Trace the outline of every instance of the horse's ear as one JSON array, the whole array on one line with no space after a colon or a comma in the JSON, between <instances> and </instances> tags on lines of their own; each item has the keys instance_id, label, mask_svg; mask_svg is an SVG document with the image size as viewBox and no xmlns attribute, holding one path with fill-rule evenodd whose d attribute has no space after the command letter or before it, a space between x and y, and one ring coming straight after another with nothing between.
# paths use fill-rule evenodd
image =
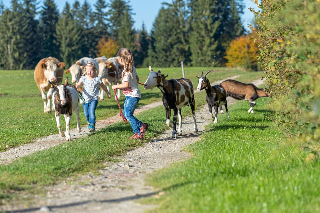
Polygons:
<instances>
[{"instance_id":1,"label":"horse's ear","mask_svg":"<svg viewBox=\"0 0 320 213\"><path fill-rule=\"evenodd\" d=\"M66 74L70 73L70 68L66 70L65 73Z\"/></svg>"},{"instance_id":2,"label":"horse's ear","mask_svg":"<svg viewBox=\"0 0 320 213\"><path fill-rule=\"evenodd\" d=\"M161 69L159 69L158 72L158 76L161 76Z\"/></svg>"},{"instance_id":3,"label":"horse's ear","mask_svg":"<svg viewBox=\"0 0 320 213\"><path fill-rule=\"evenodd\" d=\"M201 77L197 76L195 76L199 79Z\"/></svg>"},{"instance_id":4,"label":"horse's ear","mask_svg":"<svg viewBox=\"0 0 320 213\"><path fill-rule=\"evenodd\" d=\"M149 71L152 72L153 70L150 65L149 67Z\"/></svg>"},{"instance_id":5,"label":"horse's ear","mask_svg":"<svg viewBox=\"0 0 320 213\"><path fill-rule=\"evenodd\" d=\"M169 75L165 75L164 78L167 78L168 76Z\"/></svg>"}]
</instances>

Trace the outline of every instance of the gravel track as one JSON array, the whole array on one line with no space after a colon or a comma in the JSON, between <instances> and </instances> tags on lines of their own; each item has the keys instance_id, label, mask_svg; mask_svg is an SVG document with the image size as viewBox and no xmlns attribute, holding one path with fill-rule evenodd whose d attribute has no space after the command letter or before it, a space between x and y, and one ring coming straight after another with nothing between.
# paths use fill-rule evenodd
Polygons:
<instances>
[{"instance_id":1,"label":"gravel track","mask_svg":"<svg viewBox=\"0 0 320 213\"><path fill-rule=\"evenodd\" d=\"M185 160L191 157L190 153L182 151L184 147L199 140L201 134L204 130L205 126L212 122L212 118L208 114L207 105L196 112L197 124L199 132L194 133L192 116L183 118L182 127L182 135L175 140L171 140L171 129L164 132L158 137L143 146L129 152L123 156L119 157L119 162L115 163L105 162L105 168L93 174L90 173L69 178L53 186L45 188L46 194L41 196L37 195L27 195L21 194L21 197L26 196L25 201L13 202L0 206L0 210L4 210L10 212L48 212L71 213L93 212L97 213L108 212L118 213L123 212L137 213L157 207L150 205L142 205L135 201L141 198L153 196L158 198L165 193L145 184L144 180L147 174L168 166L173 163ZM11 162L15 159L65 142L59 135L51 135L26 145L8 150L5 154L0 152L0 158L1 162L6 164ZM105 127L111 124L123 120L119 115L97 122L97 130ZM151 108L162 105L161 101L136 109L135 114ZM89 133L83 130L80 134L73 130L71 131L72 138L76 138L85 136ZM228 97L228 105L234 104L235 100ZM257 86L264 83L260 80L252 82ZM222 81L211 83L216 85ZM220 114L217 116L226 116L226 114ZM229 112L231 120L233 114Z\"/></svg>"}]
</instances>

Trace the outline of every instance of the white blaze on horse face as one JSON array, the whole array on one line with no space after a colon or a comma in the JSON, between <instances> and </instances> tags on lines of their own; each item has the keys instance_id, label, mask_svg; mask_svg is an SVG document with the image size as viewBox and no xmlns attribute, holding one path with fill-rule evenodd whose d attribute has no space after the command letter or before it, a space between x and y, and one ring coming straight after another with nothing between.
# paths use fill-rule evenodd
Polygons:
<instances>
[{"instance_id":1,"label":"white blaze on horse face","mask_svg":"<svg viewBox=\"0 0 320 213\"><path fill-rule=\"evenodd\" d=\"M198 81L198 83L197 90L201 90L201 88L203 83L203 79L204 80L201 76Z\"/></svg>"},{"instance_id":2,"label":"white blaze on horse face","mask_svg":"<svg viewBox=\"0 0 320 213\"><path fill-rule=\"evenodd\" d=\"M57 78L56 77L56 72L58 69L58 67L56 63L52 60L48 60L46 63L46 68L44 72L44 74L47 79L48 80L52 82L56 82Z\"/></svg>"},{"instance_id":3,"label":"white blaze on horse face","mask_svg":"<svg viewBox=\"0 0 320 213\"><path fill-rule=\"evenodd\" d=\"M153 89L157 84L157 79L158 73L156 72L150 72L146 81L144 84L144 89Z\"/></svg>"},{"instance_id":4,"label":"white blaze on horse face","mask_svg":"<svg viewBox=\"0 0 320 213\"><path fill-rule=\"evenodd\" d=\"M75 64L70 67L70 71L72 78L72 83L74 83L78 82L81 76L80 77L81 69L80 65Z\"/></svg>"},{"instance_id":5,"label":"white blaze on horse face","mask_svg":"<svg viewBox=\"0 0 320 213\"><path fill-rule=\"evenodd\" d=\"M63 86L65 85L59 85L57 86L59 93L60 101L61 105L65 105L66 104L66 100L65 93L66 95L65 91L66 87Z\"/></svg>"}]
</instances>

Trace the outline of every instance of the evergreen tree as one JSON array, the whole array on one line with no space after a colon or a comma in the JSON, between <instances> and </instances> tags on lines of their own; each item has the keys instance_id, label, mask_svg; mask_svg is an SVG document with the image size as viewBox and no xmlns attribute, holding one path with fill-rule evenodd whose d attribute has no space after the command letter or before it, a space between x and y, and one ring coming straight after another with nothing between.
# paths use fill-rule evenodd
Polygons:
<instances>
[{"instance_id":1,"label":"evergreen tree","mask_svg":"<svg viewBox=\"0 0 320 213\"><path fill-rule=\"evenodd\" d=\"M224 11L223 21L222 19L220 27L218 31L220 32L219 34L214 37L219 40L218 50L221 53L219 57L224 57L226 53L226 51L230 44L235 38L239 37L244 34L244 28L241 22L240 14L243 13L243 9L242 0L238 0L238 3L234 0L230 0L225 2L229 4L227 4L223 6L227 9ZM222 64L226 63L224 62L226 61L222 60Z\"/></svg>"},{"instance_id":2,"label":"evergreen tree","mask_svg":"<svg viewBox=\"0 0 320 213\"><path fill-rule=\"evenodd\" d=\"M13 6L14 12L7 9L2 13L0 20L0 53L2 57L0 59L0 67L3 69L7 69L11 70L16 69L21 69L26 62L26 53L22 51L22 43L20 39L19 31L19 27L20 27L18 23L21 21L19 16L17 16L20 12L18 3L14 0L13 2Z\"/></svg>"},{"instance_id":3,"label":"evergreen tree","mask_svg":"<svg viewBox=\"0 0 320 213\"><path fill-rule=\"evenodd\" d=\"M86 56L93 58L97 56L97 52L96 47L98 44L99 38L96 33L94 27L94 18L91 7L87 0L85 0L83 4L79 13L79 18L78 23L80 23L83 29L82 30L82 34L84 42L83 41L82 53L85 57Z\"/></svg>"},{"instance_id":4,"label":"evergreen tree","mask_svg":"<svg viewBox=\"0 0 320 213\"><path fill-rule=\"evenodd\" d=\"M172 49L170 52L173 59L172 65L171 63L170 66L175 66L180 65L180 61L184 61L186 65L189 61L190 53L190 49L188 44L187 31L187 23L188 13L189 13L186 8L185 1L183 0L175 0L170 4L166 4L168 5L170 10L169 17L171 25L171 37L169 41L170 44L172 44Z\"/></svg>"},{"instance_id":5,"label":"evergreen tree","mask_svg":"<svg viewBox=\"0 0 320 213\"><path fill-rule=\"evenodd\" d=\"M151 35L152 39L151 48L149 53L149 57L153 57L149 59L149 63L153 62L153 66L157 66L166 67L173 65L175 59L173 59L171 53L172 47L175 44L169 43L173 40L171 38L173 30L172 27L173 26L170 17L171 10L167 8L162 7L159 12L158 15L155 20L152 31Z\"/></svg>"},{"instance_id":6,"label":"evergreen tree","mask_svg":"<svg viewBox=\"0 0 320 213\"><path fill-rule=\"evenodd\" d=\"M106 4L105 0L97 0L96 4L94 5L95 9L95 13L94 11L93 14L95 22L95 31L97 35L98 39L102 39L101 38L105 39L109 36L108 33L109 24L108 23L108 13L104 11L108 8L108 4Z\"/></svg>"},{"instance_id":7,"label":"evergreen tree","mask_svg":"<svg viewBox=\"0 0 320 213\"><path fill-rule=\"evenodd\" d=\"M145 28L145 24L143 22L142 27L142 28L138 35L137 49L137 53L135 57L135 64L137 67L143 65L144 63L144 61L148 56L149 40L147 32ZM145 65L143 66L147 66L149 65Z\"/></svg>"},{"instance_id":8,"label":"evergreen tree","mask_svg":"<svg viewBox=\"0 0 320 213\"><path fill-rule=\"evenodd\" d=\"M73 5L71 11L70 9L71 16L72 18L78 21L79 21L80 17L80 12L79 12L81 7L79 2L80 1L76 0Z\"/></svg>"},{"instance_id":9,"label":"evergreen tree","mask_svg":"<svg viewBox=\"0 0 320 213\"><path fill-rule=\"evenodd\" d=\"M108 13L110 17L109 19L111 27L110 28L110 34L112 39L117 41L120 28L122 24L122 20L124 17L124 16L126 9L127 9L130 16L132 15L131 8L126 2L125 0L111 0L111 4Z\"/></svg>"},{"instance_id":10,"label":"evergreen tree","mask_svg":"<svg viewBox=\"0 0 320 213\"><path fill-rule=\"evenodd\" d=\"M58 48L55 43L54 40L55 39L54 34L56 31L56 25L58 21L59 15L59 13L56 5L53 0L45 0L44 5L40 14L40 31L42 34L42 44L41 46L43 47L42 54L42 58L50 56L57 57Z\"/></svg>"},{"instance_id":11,"label":"evergreen tree","mask_svg":"<svg viewBox=\"0 0 320 213\"><path fill-rule=\"evenodd\" d=\"M66 62L66 67L70 67L75 61L82 57L81 49L82 45L82 38L81 29L79 26L77 21L73 19L71 14L70 11L70 6L67 2L62 13L59 18L56 28L56 32L55 36L58 47L59 45L60 61Z\"/></svg>"},{"instance_id":12,"label":"evergreen tree","mask_svg":"<svg viewBox=\"0 0 320 213\"><path fill-rule=\"evenodd\" d=\"M191 11L190 21L191 25L190 42L191 58L193 66L212 66L213 63L220 54L217 49L218 43L218 39L215 39L215 35L219 34L218 30L221 24L221 12L218 7L217 2L210 0L198 0L190 3Z\"/></svg>"},{"instance_id":13,"label":"evergreen tree","mask_svg":"<svg viewBox=\"0 0 320 213\"><path fill-rule=\"evenodd\" d=\"M27 63L22 67L25 69L33 69L39 61L41 56L41 51L38 49L41 43L40 44L41 39L38 27L39 21L34 18L37 14L37 10L36 6L37 4L36 0L24 0L22 10L20 14L19 14L21 18L22 21L21 25L25 27L21 29L19 33L19 34L23 43L23 50L26 55L27 61Z\"/></svg>"},{"instance_id":14,"label":"evergreen tree","mask_svg":"<svg viewBox=\"0 0 320 213\"><path fill-rule=\"evenodd\" d=\"M3 13L6 8L3 2L3 0L1 0L0 5L0 15Z\"/></svg>"},{"instance_id":15,"label":"evergreen tree","mask_svg":"<svg viewBox=\"0 0 320 213\"><path fill-rule=\"evenodd\" d=\"M128 48L132 51L130 52L135 52L136 48L134 43L135 39L135 31L133 28L134 22L131 17L127 8L126 7L125 12L119 30L118 38L117 43L121 49L121 47L124 47Z\"/></svg>"}]
</instances>

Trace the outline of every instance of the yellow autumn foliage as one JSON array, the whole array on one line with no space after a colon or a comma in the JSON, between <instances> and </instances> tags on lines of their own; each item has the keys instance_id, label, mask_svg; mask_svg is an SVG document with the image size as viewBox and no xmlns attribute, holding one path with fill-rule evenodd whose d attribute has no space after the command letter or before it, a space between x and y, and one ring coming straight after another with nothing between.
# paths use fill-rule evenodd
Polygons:
<instances>
[{"instance_id":1,"label":"yellow autumn foliage","mask_svg":"<svg viewBox=\"0 0 320 213\"><path fill-rule=\"evenodd\" d=\"M251 34L247 36L242 36L236 39L230 43L229 47L226 52L226 56L224 57L229 61L225 64L229 67L241 67L248 70L257 70L257 58L259 54L258 42L254 34Z\"/></svg>"},{"instance_id":2,"label":"yellow autumn foliage","mask_svg":"<svg viewBox=\"0 0 320 213\"><path fill-rule=\"evenodd\" d=\"M117 42L109 38L108 37L107 41L103 38L101 39L100 39L96 48L97 48L98 52L98 57L102 56L106 56L107 58L114 57L115 57L119 48L119 45L118 47Z\"/></svg>"}]
</instances>

